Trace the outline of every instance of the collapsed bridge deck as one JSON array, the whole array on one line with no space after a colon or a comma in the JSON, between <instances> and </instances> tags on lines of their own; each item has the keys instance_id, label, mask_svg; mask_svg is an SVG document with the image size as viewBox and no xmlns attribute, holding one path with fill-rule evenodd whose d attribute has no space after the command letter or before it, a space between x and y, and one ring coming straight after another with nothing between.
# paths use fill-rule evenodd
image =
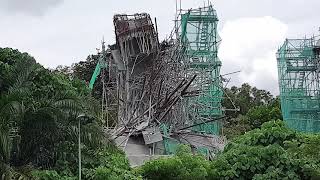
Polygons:
<instances>
[{"instance_id":1,"label":"collapsed bridge deck","mask_svg":"<svg viewBox=\"0 0 320 180\"><path fill-rule=\"evenodd\" d=\"M133 150L132 144L139 146L142 153L144 147L150 150L150 154L173 154L180 143L190 144L196 151L201 152L210 157L215 150L222 148L226 138L220 137L221 123L224 117L224 113L221 103L223 96L223 90L222 79L220 75L221 62L218 57L218 47L220 40L217 30L218 19L212 4L202 8L187 10L180 10L177 14L176 25L171 38L159 44L157 26L153 24L149 14L144 13L131 15L114 15L114 21L116 44L106 50L103 46L99 63L104 65L102 69L102 74L109 73L109 77L114 77L110 83L110 79L103 79L105 85L103 106L108 118L112 108L117 110L116 124L112 126L112 133L119 145L125 148L131 146L129 149Z\"/></svg>"}]
</instances>

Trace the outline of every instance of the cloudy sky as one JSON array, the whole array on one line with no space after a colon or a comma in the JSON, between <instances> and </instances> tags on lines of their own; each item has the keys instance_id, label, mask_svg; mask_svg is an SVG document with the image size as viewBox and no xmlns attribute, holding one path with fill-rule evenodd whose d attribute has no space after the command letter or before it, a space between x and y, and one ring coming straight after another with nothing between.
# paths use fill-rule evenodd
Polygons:
<instances>
[{"instance_id":1,"label":"cloudy sky","mask_svg":"<svg viewBox=\"0 0 320 180\"><path fill-rule=\"evenodd\" d=\"M102 37L110 44L115 42L112 21L113 15L119 13L149 12L153 18L157 16L160 40L169 35L172 29L175 10L175 0L93 0L89 1L81 0L0 0L0 47L12 47L29 53L46 67L54 68L58 65L70 65L86 58L88 54L96 53L95 49L99 47ZM211 2L217 11L220 20L219 27L219 32L222 38L222 42L220 47L219 56L223 64L222 73L227 73L240 70L242 72L231 76L233 85L238 85L247 82L262 89L266 89L278 95L277 72L275 54L277 49L286 38L296 38L318 34L320 14L319 10L320 0L216 0ZM182 0L182 9L196 8L203 5L205 0Z\"/></svg>"}]
</instances>

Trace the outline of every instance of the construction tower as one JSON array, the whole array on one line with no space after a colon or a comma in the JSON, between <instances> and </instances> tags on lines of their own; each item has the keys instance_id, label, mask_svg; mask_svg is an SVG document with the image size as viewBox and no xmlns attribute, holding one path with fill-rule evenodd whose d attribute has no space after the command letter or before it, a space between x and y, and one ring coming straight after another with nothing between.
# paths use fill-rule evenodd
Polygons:
<instances>
[{"instance_id":1,"label":"construction tower","mask_svg":"<svg viewBox=\"0 0 320 180\"><path fill-rule=\"evenodd\" d=\"M306 132L320 132L320 83L319 74L320 68L319 66L320 42L318 37L311 37L313 38L295 39L287 39L279 49L277 53L279 83L281 106L283 118L289 127L296 130Z\"/></svg>"},{"instance_id":2,"label":"construction tower","mask_svg":"<svg viewBox=\"0 0 320 180\"><path fill-rule=\"evenodd\" d=\"M181 48L183 56L183 63L186 69L185 73L186 77L192 77L196 74L196 77L191 86L189 91L197 91L199 92L198 96L187 98L187 111L189 114L188 118L195 124L212 120L223 116L221 103L223 96L223 90L220 73L221 62L218 57L218 47L220 40L217 31L217 26L218 20L216 12L210 4L209 6L197 9L194 9L185 11L181 10L180 21L181 25L180 32ZM218 135L220 131L221 124L219 121L215 121L199 125L194 127L193 130Z\"/></svg>"}]
</instances>

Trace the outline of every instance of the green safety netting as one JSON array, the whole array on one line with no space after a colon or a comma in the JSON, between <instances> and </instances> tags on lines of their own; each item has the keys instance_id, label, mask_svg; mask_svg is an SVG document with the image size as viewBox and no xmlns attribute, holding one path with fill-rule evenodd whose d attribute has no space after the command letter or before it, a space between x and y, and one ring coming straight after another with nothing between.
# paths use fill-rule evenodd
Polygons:
<instances>
[{"instance_id":1,"label":"green safety netting","mask_svg":"<svg viewBox=\"0 0 320 180\"><path fill-rule=\"evenodd\" d=\"M161 130L163 135L163 143L165 152L164 153L168 155L177 153L176 152L178 147L181 143L177 140L169 137L169 134L170 130L167 125L163 124L161 124L160 127ZM197 147L197 152L206 156L207 157L209 156L210 152L208 148L206 147Z\"/></svg>"},{"instance_id":2,"label":"green safety netting","mask_svg":"<svg viewBox=\"0 0 320 180\"><path fill-rule=\"evenodd\" d=\"M192 130L195 132L211 134L218 134L220 132L221 128L222 125L220 121L216 121L218 122L209 122L205 124L201 124L193 127Z\"/></svg>"},{"instance_id":3,"label":"green safety netting","mask_svg":"<svg viewBox=\"0 0 320 180\"><path fill-rule=\"evenodd\" d=\"M90 81L89 86L90 89L93 89L94 84L96 80L100 73L101 69L101 67L99 61L96 66L93 74Z\"/></svg>"},{"instance_id":4,"label":"green safety netting","mask_svg":"<svg viewBox=\"0 0 320 180\"><path fill-rule=\"evenodd\" d=\"M160 127L161 130L163 135L163 143L165 152L163 153L168 154L175 154L176 151L180 143L177 140L170 138L169 131L170 133L170 130L167 125L163 124L161 124Z\"/></svg>"},{"instance_id":5,"label":"green safety netting","mask_svg":"<svg viewBox=\"0 0 320 180\"><path fill-rule=\"evenodd\" d=\"M315 41L314 37L309 39L287 39L279 49L277 53L279 83L281 106L283 117L288 126L299 131L308 132L320 132L320 93L318 71L318 63L319 57L316 57L315 46Z\"/></svg>"},{"instance_id":6,"label":"green safety netting","mask_svg":"<svg viewBox=\"0 0 320 180\"><path fill-rule=\"evenodd\" d=\"M103 57L100 57L98 62L93 73L89 84L89 88L92 89L93 89L94 84L96 80L100 74L102 68L107 68L108 66Z\"/></svg>"},{"instance_id":7,"label":"green safety netting","mask_svg":"<svg viewBox=\"0 0 320 180\"><path fill-rule=\"evenodd\" d=\"M194 118L200 121L194 121L195 124L202 123L200 120L199 116L203 118L210 119L223 116L223 114L221 102L223 97L223 90L220 75L221 62L218 57L218 47L220 42L220 38L217 32L217 26L218 20L216 12L212 6L202 8L189 10L187 13L181 15L181 26L180 35L181 43L183 46L183 52L185 55L184 62L189 69L190 74L198 74L193 84L202 92L199 96L190 98L187 106L187 110L190 114L194 114ZM219 134L221 125L221 122L213 122L204 124L193 127L193 131L199 131L212 134Z\"/></svg>"},{"instance_id":8,"label":"green safety netting","mask_svg":"<svg viewBox=\"0 0 320 180\"><path fill-rule=\"evenodd\" d=\"M223 114L221 102L223 97L223 90L220 75L221 62L218 57L218 47L220 42L220 38L217 32L217 26L218 20L216 12L210 4L210 6L202 8L190 10L180 16L181 27L179 31L181 47L181 53L183 56L183 62L186 66L186 76L190 78L195 74L197 75L190 88L198 89L202 90L199 96L186 98L186 110L192 119L193 124L200 124L192 127L192 131L211 134L219 134L221 127L221 122L217 121L215 122L203 123L204 119L212 119L222 117ZM160 126L164 136L163 142L166 154L174 154L177 148L180 143L176 140L169 137L170 128L163 124ZM198 147L197 151L207 156L209 152L208 148L204 147Z\"/></svg>"},{"instance_id":9,"label":"green safety netting","mask_svg":"<svg viewBox=\"0 0 320 180\"><path fill-rule=\"evenodd\" d=\"M197 153L204 155L206 157L210 156L210 152L208 148L204 147L200 147L198 148L197 149Z\"/></svg>"}]
</instances>

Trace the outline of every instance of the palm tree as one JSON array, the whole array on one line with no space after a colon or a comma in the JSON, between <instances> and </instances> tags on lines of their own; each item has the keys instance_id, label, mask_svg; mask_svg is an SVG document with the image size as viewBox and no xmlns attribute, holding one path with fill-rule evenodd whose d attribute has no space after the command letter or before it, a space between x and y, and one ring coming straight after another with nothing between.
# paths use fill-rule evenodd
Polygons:
<instances>
[{"instance_id":1,"label":"palm tree","mask_svg":"<svg viewBox=\"0 0 320 180\"><path fill-rule=\"evenodd\" d=\"M65 148L62 145L67 143L73 146L77 144L78 132L76 117L80 114L86 114L95 120L91 123L83 126L81 130L81 136L84 146L89 149L96 149L106 144L112 144L104 134L97 118L94 117L99 117L99 104L90 95L79 93L76 88L72 85L71 81L63 76L54 74L33 62L23 61L16 63L11 70L12 79L14 79L5 92L0 93L0 178L23 177L23 175L17 167L25 166L30 164L36 168L45 169L49 169L54 167L58 160L69 160L67 155L74 156L76 152L69 148Z\"/></svg>"},{"instance_id":2,"label":"palm tree","mask_svg":"<svg viewBox=\"0 0 320 180\"><path fill-rule=\"evenodd\" d=\"M19 138L19 134L18 130L24 116L25 111L25 107L23 103L19 101L22 97L28 94L27 84L30 82L28 80L34 66L31 66L25 62L19 62L16 67L13 71L12 76L13 74L17 77L15 82L9 87L8 91L4 94L0 94L0 176L3 179L9 179L13 176L17 176L24 177L24 176L16 171L11 165L13 142Z\"/></svg>"}]
</instances>

